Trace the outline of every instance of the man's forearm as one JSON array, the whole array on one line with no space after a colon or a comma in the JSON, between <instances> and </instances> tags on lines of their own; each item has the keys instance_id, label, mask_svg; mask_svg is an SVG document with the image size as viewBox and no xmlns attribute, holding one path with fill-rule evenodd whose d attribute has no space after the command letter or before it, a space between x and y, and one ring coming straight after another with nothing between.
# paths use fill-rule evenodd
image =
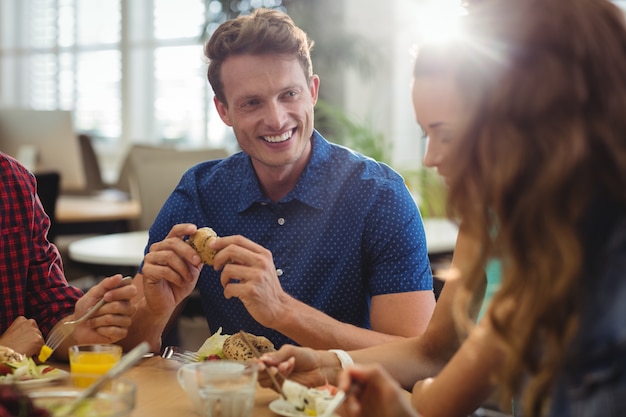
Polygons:
<instances>
[{"instance_id":1,"label":"man's forearm","mask_svg":"<svg viewBox=\"0 0 626 417\"><path fill-rule=\"evenodd\" d=\"M390 335L344 323L337 320L322 312L294 299L288 307L289 314L285 315L284 319L279 322L275 329L301 345L317 349L331 349L335 348L347 350L353 350L404 339L402 336Z\"/></svg>"},{"instance_id":2,"label":"man's forearm","mask_svg":"<svg viewBox=\"0 0 626 417\"><path fill-rule=\"evenodd\" d=\"M132 318L132 323L129 329L127 337L119 342L125 350L129 350L144 341L148 342L152 352L159 352L161 348L161 336L171 316L165 314L159 315L155 315L148 307L145 297L136 302L136 311Z\"/></svg>"}]
</instances>

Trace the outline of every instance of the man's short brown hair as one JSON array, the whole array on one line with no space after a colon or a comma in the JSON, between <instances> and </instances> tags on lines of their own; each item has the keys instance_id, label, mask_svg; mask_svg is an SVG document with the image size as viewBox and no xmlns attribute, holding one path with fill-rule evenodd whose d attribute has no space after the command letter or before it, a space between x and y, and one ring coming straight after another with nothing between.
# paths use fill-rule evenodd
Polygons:
<instances>
[{"instance_id":1,"label":"man's short brown hair","mask_svg":"<svg viewBox=\"0 0 626 417\"><path fill-rule=\"evenodd\" d=\"M258 9L249 15L243 15L223 23L217 29L206 44L204 50L205 55L209 60L207 75L215 95L220 102L227 106L220 71L223 63L229 56L247 54L258 55L274 53L279 54L292 55L297 58L301 65L308 82L313 73L310 52L314 44L304 31L295 25L291 18L286 14L275 10L265 9Z\"/></svg>"}]
</instances>

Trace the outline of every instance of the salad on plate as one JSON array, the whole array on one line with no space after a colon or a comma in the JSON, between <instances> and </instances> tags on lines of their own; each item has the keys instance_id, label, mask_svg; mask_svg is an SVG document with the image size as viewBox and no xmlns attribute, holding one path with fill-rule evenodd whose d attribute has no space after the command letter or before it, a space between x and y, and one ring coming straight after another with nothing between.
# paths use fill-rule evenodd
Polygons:
<instances>
[{"instance_id":1,"label":"salad on plate","mask_svg":"<svg viewBox=\"0 0 626 417\"><path fill-rule=\"evenodd\" d=\"M66 372L48 365L37 365L33 359L15 351L7 346L0 346L0 384L26 383L30 382L39 381L46 379L55 379L66 376Z\"/></svg>"}]
</instances>

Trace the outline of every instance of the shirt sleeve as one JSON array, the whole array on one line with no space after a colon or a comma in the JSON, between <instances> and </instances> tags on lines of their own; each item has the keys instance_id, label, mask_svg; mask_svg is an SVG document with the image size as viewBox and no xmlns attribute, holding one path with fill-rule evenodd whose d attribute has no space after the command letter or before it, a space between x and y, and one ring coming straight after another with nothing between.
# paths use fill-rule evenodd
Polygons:
<instances>
[{"instance_id":1,"label":"shirt sleeve","mask_svg":"<svg viewBox=\"0 0 626 417\"><path fill-rule=\"evenodd\" d=\"M76 301L82 296L82 291L69 285L64 275L61 257L55 245L48 241L47 235L50 225L50 220L43 208L36 193L35 179L30 175L30 180L26 183L23 198L27 205L32 221L30 225L30 237L27 285L27 316L35 319L43 334L47 335L58 320L73 313Z\"/></svg>"},{"instance_id":2,"label":"shirt sleeve","mask_svg":"<svg viewBox=\"0 0 626 417\"><path fill-rule=\"evenodd\" d=\"M424 291L433 289L433 280L428 255L424 228L421 216L417 206L400 177L390 180L383 186L378 188L365 224L365 237L367 255L371 260L367 274L371 277L369 285L371 294L375 295L413 291Z\"/></svg>"}]
</instances>

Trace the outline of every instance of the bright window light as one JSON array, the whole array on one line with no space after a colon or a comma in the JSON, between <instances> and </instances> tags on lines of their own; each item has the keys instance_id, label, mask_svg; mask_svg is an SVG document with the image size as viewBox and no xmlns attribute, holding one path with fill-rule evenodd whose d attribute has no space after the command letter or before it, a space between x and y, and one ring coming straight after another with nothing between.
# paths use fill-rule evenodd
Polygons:
<instances>
[{"instance_id":1,"label":"bright window light","mask_svg":"<svg viewBox=\"0 0 626 417\"><path fill-rule=\"evenodd\" d=\"M459 35L460 31L460 17L464 15L466 11L461 5L461 0L429 0L424 2L419 11L417 23L420 37L423 42L444 42Z\"/></svg>"}]
</instances>

